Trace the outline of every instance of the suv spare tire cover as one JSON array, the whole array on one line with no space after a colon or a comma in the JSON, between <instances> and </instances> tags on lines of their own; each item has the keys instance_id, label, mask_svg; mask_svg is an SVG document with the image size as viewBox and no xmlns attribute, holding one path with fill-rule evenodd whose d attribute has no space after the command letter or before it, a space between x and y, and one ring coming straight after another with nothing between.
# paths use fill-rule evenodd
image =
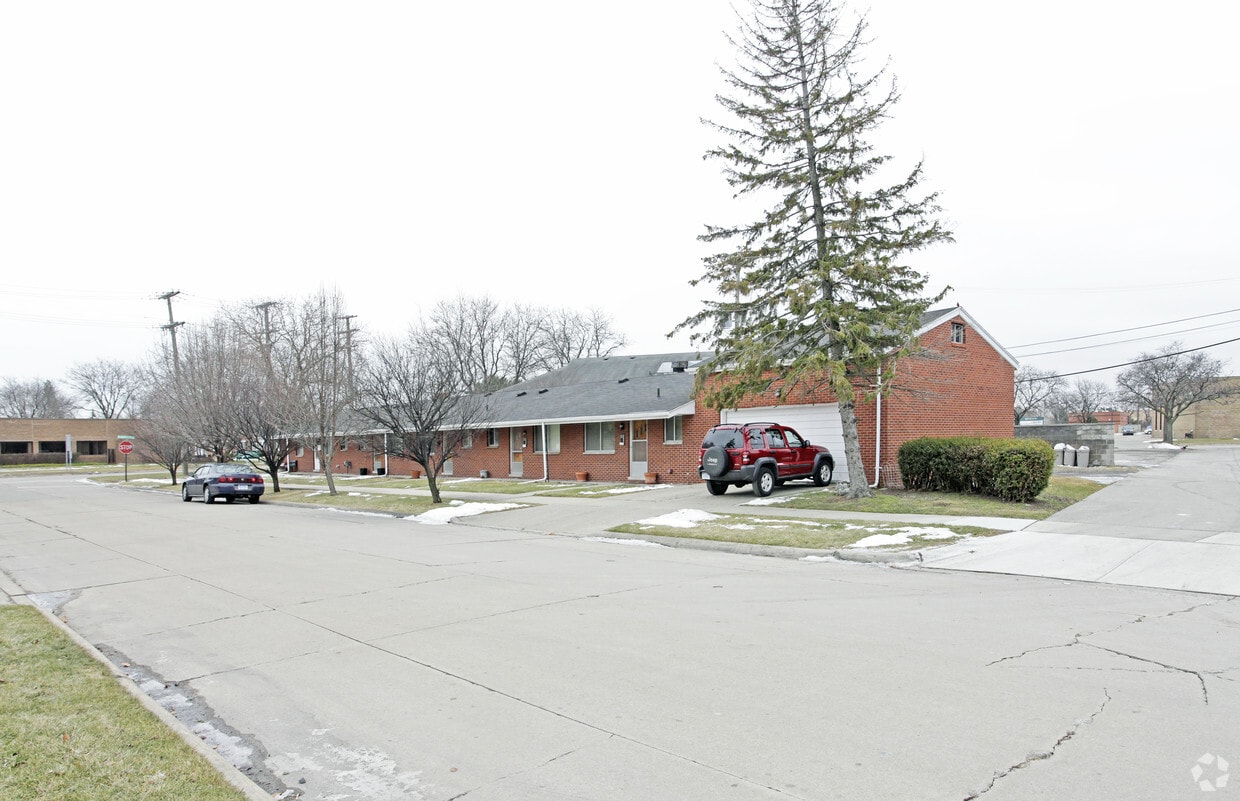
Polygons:
<instances>
[{"instance_id":1,"label":"suv spare tire cover","mask_svg":"<svg viewBox=\"0 0 1240 801\"><path fill-rule=\"evenodd\" d=\"M718 446L713 446L705 451L702 460L702 467L703 471L712 476L717 477L721 476L728 472L730 464L730 459L726 449Z\"/></svg>"}]
</instances>

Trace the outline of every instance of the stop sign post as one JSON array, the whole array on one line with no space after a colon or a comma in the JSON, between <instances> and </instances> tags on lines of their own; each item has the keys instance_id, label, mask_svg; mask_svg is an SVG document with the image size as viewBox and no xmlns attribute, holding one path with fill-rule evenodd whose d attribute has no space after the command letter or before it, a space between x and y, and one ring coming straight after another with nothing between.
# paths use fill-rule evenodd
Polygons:
<instances>
[{"instance_id":1,"label":"stop sign post","mask_svg":"<svg viewBox=\"0 0 1240 801\"><path fill-rule=\"evenodd\" d=\"M118 436L118 449L125 457L124 480L126 483L128 479L128 456L133 452L134 446L134 436Z\"/></svg>"}]
</instances>

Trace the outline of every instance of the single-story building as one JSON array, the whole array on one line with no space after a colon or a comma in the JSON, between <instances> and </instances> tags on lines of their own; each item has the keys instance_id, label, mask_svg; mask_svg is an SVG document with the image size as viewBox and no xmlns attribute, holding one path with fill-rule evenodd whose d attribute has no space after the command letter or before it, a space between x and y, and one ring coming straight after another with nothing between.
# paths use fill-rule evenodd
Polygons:
<instances>
[{"instance_id":1,"label":"single-story building","mask_svg":"<svg viewBox=\"0 0 1240 801\"><path fill-rule=\"evenodd\" d=\"M118 436L135 436L137 423L130 419L64 418L0 418L0 464L63 464L72 459L72 463L114 463L117 459Z\"/></svg>"},{"instance_id":2,"label":"single-story building","mask_svg":"<svg viewBox=\"0 0 1240 801\"><path fill-rule=\"evenodd\" d=\"M811 442L829 447L835 456L835 480L849 481L838 402L829 390L796 393L784 403L776 404L773 392L751 398L739 409L709 410L694 392L695 371L710 356L699 352L587 358L488 395L486 417L450 464L450 475L570 480L587 473L590 480L623 481L696 482L700 445L709 428L722 422L772 421L791 426ZM926 312L917 333L922 352L899 361L890 393L869 401L859 396L856 408L867 483L898 486L897 451L904 442L917 437L968 435L1011 438L1016 360L960 306ZM407 474L417 466L383 457L382 433L372 433L344 442L332 465L339 472L379 471Z\"/></svg>"}]
</instances>

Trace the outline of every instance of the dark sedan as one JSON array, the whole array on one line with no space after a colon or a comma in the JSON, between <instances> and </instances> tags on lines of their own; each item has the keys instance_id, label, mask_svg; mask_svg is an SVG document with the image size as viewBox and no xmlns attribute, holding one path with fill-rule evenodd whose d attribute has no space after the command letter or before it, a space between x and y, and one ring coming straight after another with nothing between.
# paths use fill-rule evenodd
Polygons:
<instances>
[{"instance_id":1,"label":"dark sedan","mask_svg":"<svg viewBox=\"0 0 1240 801\"><path fill-rule=\"evenodd\" d=\"M200 466L182 485L182 501L189 502L195 497L200 497L208 504L213 503L218 498L222 498L230 504L238 498L245 498L250 504L258 504L265 487L264 479L251 466L229 463L214 463Z\"/></svg>"}]
</instances>

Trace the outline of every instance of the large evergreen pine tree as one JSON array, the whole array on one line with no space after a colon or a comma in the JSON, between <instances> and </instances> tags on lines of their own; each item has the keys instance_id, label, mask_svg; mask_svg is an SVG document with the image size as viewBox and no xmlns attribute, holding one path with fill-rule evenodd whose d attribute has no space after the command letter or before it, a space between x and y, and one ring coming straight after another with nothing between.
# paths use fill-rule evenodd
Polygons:
<instances>
[{"instance_id":1,"label":"large evergreen pine tree","mask_svg":"<svg viewBox=\"0 0 1240 801\"><path fill-rule=\"evenodd\" d=\"M939 210L934 193L918 195L922 165L892 180L887 156L876 153L867 139L886 118L898 95L882 70L862 75L865 19L845 26L842 7L833 0L752 0L752 12L731 41L738 51L738 67L722 70L731 93L717 98L731 120L708 123L727 141L706 154L725 163L724 173L738 196L753 196L767 209L749 224L707 228L702 241L727 245L727 250L705 258L706 275L692 283L714 284L723 300L711 302L679 327L698 330L694 341L708 344L717 352L710 369L698 373L709 404L717 408L734 407L742 397L774 388L781 402L794 390L830 386L838 396L852 496L868 495L855 415L855 399L888 383L875 381L881 370L889 377L896 358L910 350L920 316L936 299L923 296L927 278L901 261L909 252L952 237L934 217Z\"/></svg>"}]
</instances>

